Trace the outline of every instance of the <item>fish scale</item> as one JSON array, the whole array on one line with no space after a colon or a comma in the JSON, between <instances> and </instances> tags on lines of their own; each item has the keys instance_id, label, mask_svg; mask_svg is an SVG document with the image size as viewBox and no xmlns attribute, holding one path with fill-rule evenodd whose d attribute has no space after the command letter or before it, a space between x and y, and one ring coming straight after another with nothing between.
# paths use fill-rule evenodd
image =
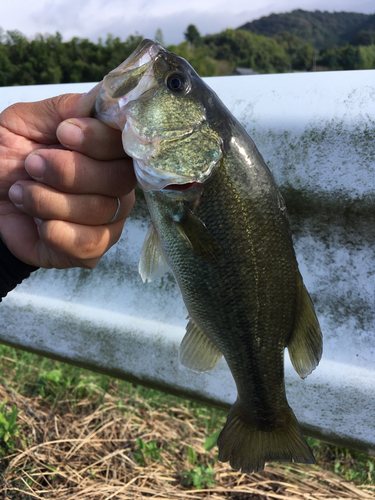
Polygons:
<instances>
[{"instance_id":1,"label":"fish scale","mask_svg":"<svg viewBox=\"0 0 375 500\"><path fill-rule=\"evenodd\" d=\"M123 148L134 160L135 172L140 186L144 191L152 222L142 248L139 270L144 281L151 281L162 275L170 265L189 313L185 336L179 350L179 359L188 369L206 371L215 367L223 354L236 382L238 397L229 412L227 421L218 439L219 461L229 461L234 469L249 472L260 471L268 460L314 463L314 457L300 431L297 420L287 401L284 380L284 349L288 347L292 364L303 379L318 365L322 352L322 336L312 303L298 270L285 205L272 175L251 138L209 87L203 82L187 62L150 40L144 40L127 61L105 77L95 104L95 115L110 125L123 127Z\"/></svg>"}]
</instances>

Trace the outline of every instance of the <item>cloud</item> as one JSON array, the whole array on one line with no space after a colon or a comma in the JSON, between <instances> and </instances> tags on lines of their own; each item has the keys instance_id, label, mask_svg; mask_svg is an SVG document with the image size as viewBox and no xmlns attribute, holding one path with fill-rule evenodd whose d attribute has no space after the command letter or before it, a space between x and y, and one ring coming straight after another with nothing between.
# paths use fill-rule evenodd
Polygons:
<instances>
[{"instance_id":1,"label":"cloud","mask_svg":"<svg viewBox=\"0 0 375 500\"><path fill-rule=\"evenodd\" d=\"M225 0L189 0L189 3L172 0L140 0L136 2L129 0L40 0L33 2L22 0L13 0L9 2L2 2L0 9L0 25L4 30L18 29L29 37L34 37L36 33L48 33L53 34L58 30L63 36L64 40L69 40L75 36L97 41L98 37L106 39L108 32L123 39L136 32L147 37L154 37L157 29L162 29L166 44L179 43L184 39L183 34L189 24L195 24L202 34L216 33L226 28L235 28L247 22L272 13L288 12L297 8L308 10L325 10L329 7L329 11L350 11L368 13L375 13L374 0L331 0L328 6L327 0L260 0L229 2Z\"/></svg>"}]
</instances>

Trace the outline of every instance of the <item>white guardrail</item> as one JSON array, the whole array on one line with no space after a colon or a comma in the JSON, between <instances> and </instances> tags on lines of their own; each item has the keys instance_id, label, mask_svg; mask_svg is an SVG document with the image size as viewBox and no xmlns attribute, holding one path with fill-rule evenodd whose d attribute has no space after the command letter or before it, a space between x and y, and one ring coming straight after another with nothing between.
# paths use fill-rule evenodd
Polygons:
<instances>
[{"instance_id":1,"label":"white guardrail","mask_svg":"<svg viewBox=\"0 0 375 500\"><path fill-rule=\"evenodd\" d=\"M286 200L300 269L314 302L324 335L324 353L320 366L305 380L300 379L285 355L287 395L305 434L333 443L375 454L375 97L375 70L359 71L224 77L205 79L249 132L272 170ZM235 384L224 360L207 374L193 373L179 364L177 350L184 333L187 314L173 277L169 275L154 283L143 284L137 271L141 245L149 224L147 212L141 200L137 204L125 226L121 241L104 256L95 270L40 270L7 296L1 305L0 342L220 407L228 408L236 398ZM63 85L0 88L0 110L14 102L38 100L63 93L88 91L94 84L69 84Z\"/></svg>"}]
</instances>

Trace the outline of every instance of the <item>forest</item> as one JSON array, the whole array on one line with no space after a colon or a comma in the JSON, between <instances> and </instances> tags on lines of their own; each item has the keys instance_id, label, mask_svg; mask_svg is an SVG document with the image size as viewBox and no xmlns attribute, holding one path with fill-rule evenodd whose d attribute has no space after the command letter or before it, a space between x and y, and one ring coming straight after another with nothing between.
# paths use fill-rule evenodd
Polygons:
<instances>
[{"instance_id":1,"label":"forest","mask_svg":"<svg viewBox=\"0 0 375 500\"><path fill-rule=\"evenodd\" d=\"M349 12L337 12L307 11L300 9L296 9L291 12L279 14L272 14L242 25L237 29L241 29L249 30L257 34L262 34L270 37L274 36L283 31L287 31L303 39L304 41L309 42L317 49L321 50L335 45L340 46L353 43L357 46L361 40L355 38L360 32L375 31L375 15L371 15Z\"/></svg>"},{"instance_id":2,"label":"forest","mask_svg":"<svg viewBox=\"0 0 375 500\"><path fill-rule=\"evenodd\" d=\"M285 14L273 14L244 25L237 29L228 29L216 34L201 36L195 25L189 25L184 34L185 41L177 45L169 45L167 49L187 59L201 76L219 76L233 74L236 68L247 68L261 74L272 73L336 70L375 69L375 15L369 15L343 12L331 13L318 11L310 12L299 9ZM101 38L96 44L85 38L75 37L66 43L58 31L53 35L39 34L30 40L17 30L6 32L0 29L0 86L49 84L58 83L93 82L98 81L131 54L143 37L139 35L131 35L124 40L109 34L104 42ZM159 28L154 37L163 45L163 33Z\"/></svg>"}]
</instances>

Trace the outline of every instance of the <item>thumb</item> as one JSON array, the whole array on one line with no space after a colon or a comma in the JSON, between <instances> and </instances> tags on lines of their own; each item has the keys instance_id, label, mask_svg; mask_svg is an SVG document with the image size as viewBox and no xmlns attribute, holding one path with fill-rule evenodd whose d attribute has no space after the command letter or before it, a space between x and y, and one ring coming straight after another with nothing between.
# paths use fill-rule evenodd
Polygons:
<instances>
[{"instance_id":1,"label":"thumb","mask_svg":"<svg viewBox=\"0 0 375 500\"><path fill-rule=\"evenodd\" d=\"M27 103L18 103L11 106L1 113L1 124L5 126L11 131L18 135L25 137L42 144L54 144L58 143L56 132L58 125L63 121L69 118L74 118L89 117L94 101L102 83L99 83L86 94L64 94L51 98L40 101Z\"/></svg>"},{"instance_id":2,"label":"thumb","mask_svg":"<svg viewBox=\"0 0 375 500\"><path fill-rule=\"evenodd\" d=\"M72 118L76 118L87 117L91 116L91 111L97 95L102 85L102 82L98 82L88 93L82 94L66 94L66 96L76 96L76 101L68 99L67 107L63 112L68 114L63 119Z\"/></svg>"}]
</instances>

